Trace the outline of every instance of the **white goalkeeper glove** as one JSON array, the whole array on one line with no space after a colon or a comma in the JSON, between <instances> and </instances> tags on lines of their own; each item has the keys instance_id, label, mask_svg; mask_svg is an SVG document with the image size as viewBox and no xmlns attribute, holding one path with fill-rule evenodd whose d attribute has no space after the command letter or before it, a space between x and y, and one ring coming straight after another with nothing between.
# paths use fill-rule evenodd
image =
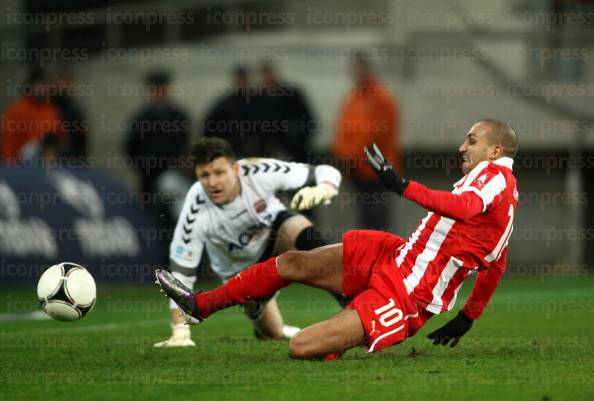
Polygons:
<instances>
[{"instance_id":1,"label":"white goalkeeper glove","mask_svg":"<svg viewBox=\"0 0 594 401\"><path fill-rule=\"evenodd\" d=\"M179 347L187 347L196 346L195 342L191 339L191 335L190 328L187 324L180 324L172 325L172 329L173 331L172 336L168 339L154 344L154 347L160 348Z\"/></svg>"},{"instance_id":2,"label":"white goalkeeper glove","mask_svg":"<svg viewBox=\"0 0 594 401\"><path fill-rule=\"evenodd\" d=\"M304 187L295 194L291 201L290 205L291 209L298 211L310 209L322 203L327 204L330 202L331 198L338 194L338 190L334 185L327 183L322 183L316 186Z\"/></svg>"}]
</instances>

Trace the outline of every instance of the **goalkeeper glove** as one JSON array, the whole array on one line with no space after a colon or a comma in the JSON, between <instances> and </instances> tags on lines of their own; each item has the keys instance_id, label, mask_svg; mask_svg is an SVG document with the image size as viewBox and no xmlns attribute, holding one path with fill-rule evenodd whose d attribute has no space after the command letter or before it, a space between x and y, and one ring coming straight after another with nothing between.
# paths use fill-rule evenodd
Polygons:
<instances>
[{"instance_id":1,"label":"goalkeeper glove","mask_svg":"<svg viewBox=\"0 0 594 401\"><path fill-rule=\"evenodd\" d=\"M461 310L458 315L443 326L429 334L428 338L432 340L434 345L448 345L449 342L452 348L457 345L461 337L469 331L473 324L473 320L468 317Z\"/></svg>"},{"instance_id":2,"label":"goalkeeper glove","mask_svg":"<svg viewBox=\"0 0 594 401\"><path fill-rule=\"evenodd\" d=\"M364 147L364 151L367 157L369 165L380 179L386 188L400 195L403 194L408 184L408 180L404 179L386 160L382 153L374 142L370 148Z\"/></svg>"},{"instance_id":3,"label":"goalkeeper glove","mask_svg":"<svg viewBox=\"0 0 594 401\"><path fill-rule=\"evenodd\" d=\"M289 206L294 210L298 211L310 209L322 203L326 204L330 202L331 198L338 194L338 190L332 184L326 183L322 183L316 186L305 187L298 191L293 197Z\"/></svg>"},{"instance_id":4,"label":"goalkeeper glove","mask_svg":"<svg viewBox=\"0 0 594 401\"><path fill-rule=\"evenodd\" d=\"M187 324L180 324L172 325L172 329L173 331L172 336L168 339L154 344L154 347L158 348L181 347L187 347L196 346L195 342L191 339L191 335L190 328Z\"/></svg>"}]
</instances>

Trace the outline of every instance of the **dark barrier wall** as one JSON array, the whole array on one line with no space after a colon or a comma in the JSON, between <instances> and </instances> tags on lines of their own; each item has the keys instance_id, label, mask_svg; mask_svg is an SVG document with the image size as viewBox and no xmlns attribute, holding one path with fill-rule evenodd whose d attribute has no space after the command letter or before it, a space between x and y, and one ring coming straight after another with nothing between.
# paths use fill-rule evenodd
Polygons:
<instances>
[{"instance_id":1,"label":"dark barrier wall","mask_svg":"<svg viewBox=\"0 0 594 401\"><path fill-rule=\"evenodd\" d=\"M97 280L126 280L144 281L149 280L156 265L166 260L167 236L149 217L138 194L130 192L101 171L90 169L55 169L0 167L0 283L5 284L13 282L34 281L48 266L65 261L75 262L86 266Z\"/></svg>"}]
</instances>

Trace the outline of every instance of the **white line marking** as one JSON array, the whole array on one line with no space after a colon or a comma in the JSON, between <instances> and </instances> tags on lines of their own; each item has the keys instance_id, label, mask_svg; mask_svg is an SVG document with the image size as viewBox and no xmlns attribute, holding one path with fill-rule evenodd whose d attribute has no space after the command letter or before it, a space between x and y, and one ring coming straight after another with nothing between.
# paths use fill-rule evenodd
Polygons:
<instances>
[{"instance_id":1,"label":"white line marking","mask_svg":"<svg viewBox=\"0 0 594 401\"><path fill-rule=\"evenodd\" d=\"M43 334L58 333L87 332L110 331L130 327L142 327L158 325L163 325L171 322L169 319L159 319L155 320L147 320L119 323L110 323L93 325L78 327L72 327L72 323L64 323L64 328L46 329L39 329L11 332L5 332L6 335L33 334Z\"/></svg>"},{"instance_id":2,"label":"white line marking","mask_svg":"<svg viewBox=\"0 0 594 401\"><path fill-rule=\"evenodd\" d=\"M50 320L51 318L46 314L42 311L32 311L34 312L20 313L4 313L0 314L0 322L9 321L20 321L43 320Z\"/></svg>"}]
</instances>

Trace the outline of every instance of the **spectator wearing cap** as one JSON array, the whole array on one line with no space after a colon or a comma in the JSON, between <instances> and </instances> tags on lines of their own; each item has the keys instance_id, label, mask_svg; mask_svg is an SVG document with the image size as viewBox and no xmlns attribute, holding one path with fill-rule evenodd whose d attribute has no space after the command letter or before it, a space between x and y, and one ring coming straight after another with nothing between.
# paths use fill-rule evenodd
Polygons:
<instances>
[{"instance_id":1,"label":"spectator wearing cap","mask_svg":"<svg viewBox=\"0 0 594 401\"><path fill-rule=\"evenodd\" d=\"M157 193L157 180L162 173L179 158L184 155L189 141L190 123L188 116L182 109L171 101L170 92L170 78L168 73L160 71L151 73L147 77L145 83L146 84L147 102L128 122L125 142L125 154L132 159L140 181L141 191L145 193Z\"/></svg>"},{"instance_id":2,"label":"spectator wearing cap","mask_svg":"<svg viewBox=\"0 0 594 401\"><path fill-rule=\"evenodd\" d=\"M3 161L10 163L20 159L23 153L27 153L27 148L35 148L46 135L55 135L59 141L63 141L64 135L61 124L59 112L48 96L48 81L44 71L34 66L31 70L23 88L23 94L8 107L3 115L0 139L0 155Z\"/></svg>"}]
</instances>

